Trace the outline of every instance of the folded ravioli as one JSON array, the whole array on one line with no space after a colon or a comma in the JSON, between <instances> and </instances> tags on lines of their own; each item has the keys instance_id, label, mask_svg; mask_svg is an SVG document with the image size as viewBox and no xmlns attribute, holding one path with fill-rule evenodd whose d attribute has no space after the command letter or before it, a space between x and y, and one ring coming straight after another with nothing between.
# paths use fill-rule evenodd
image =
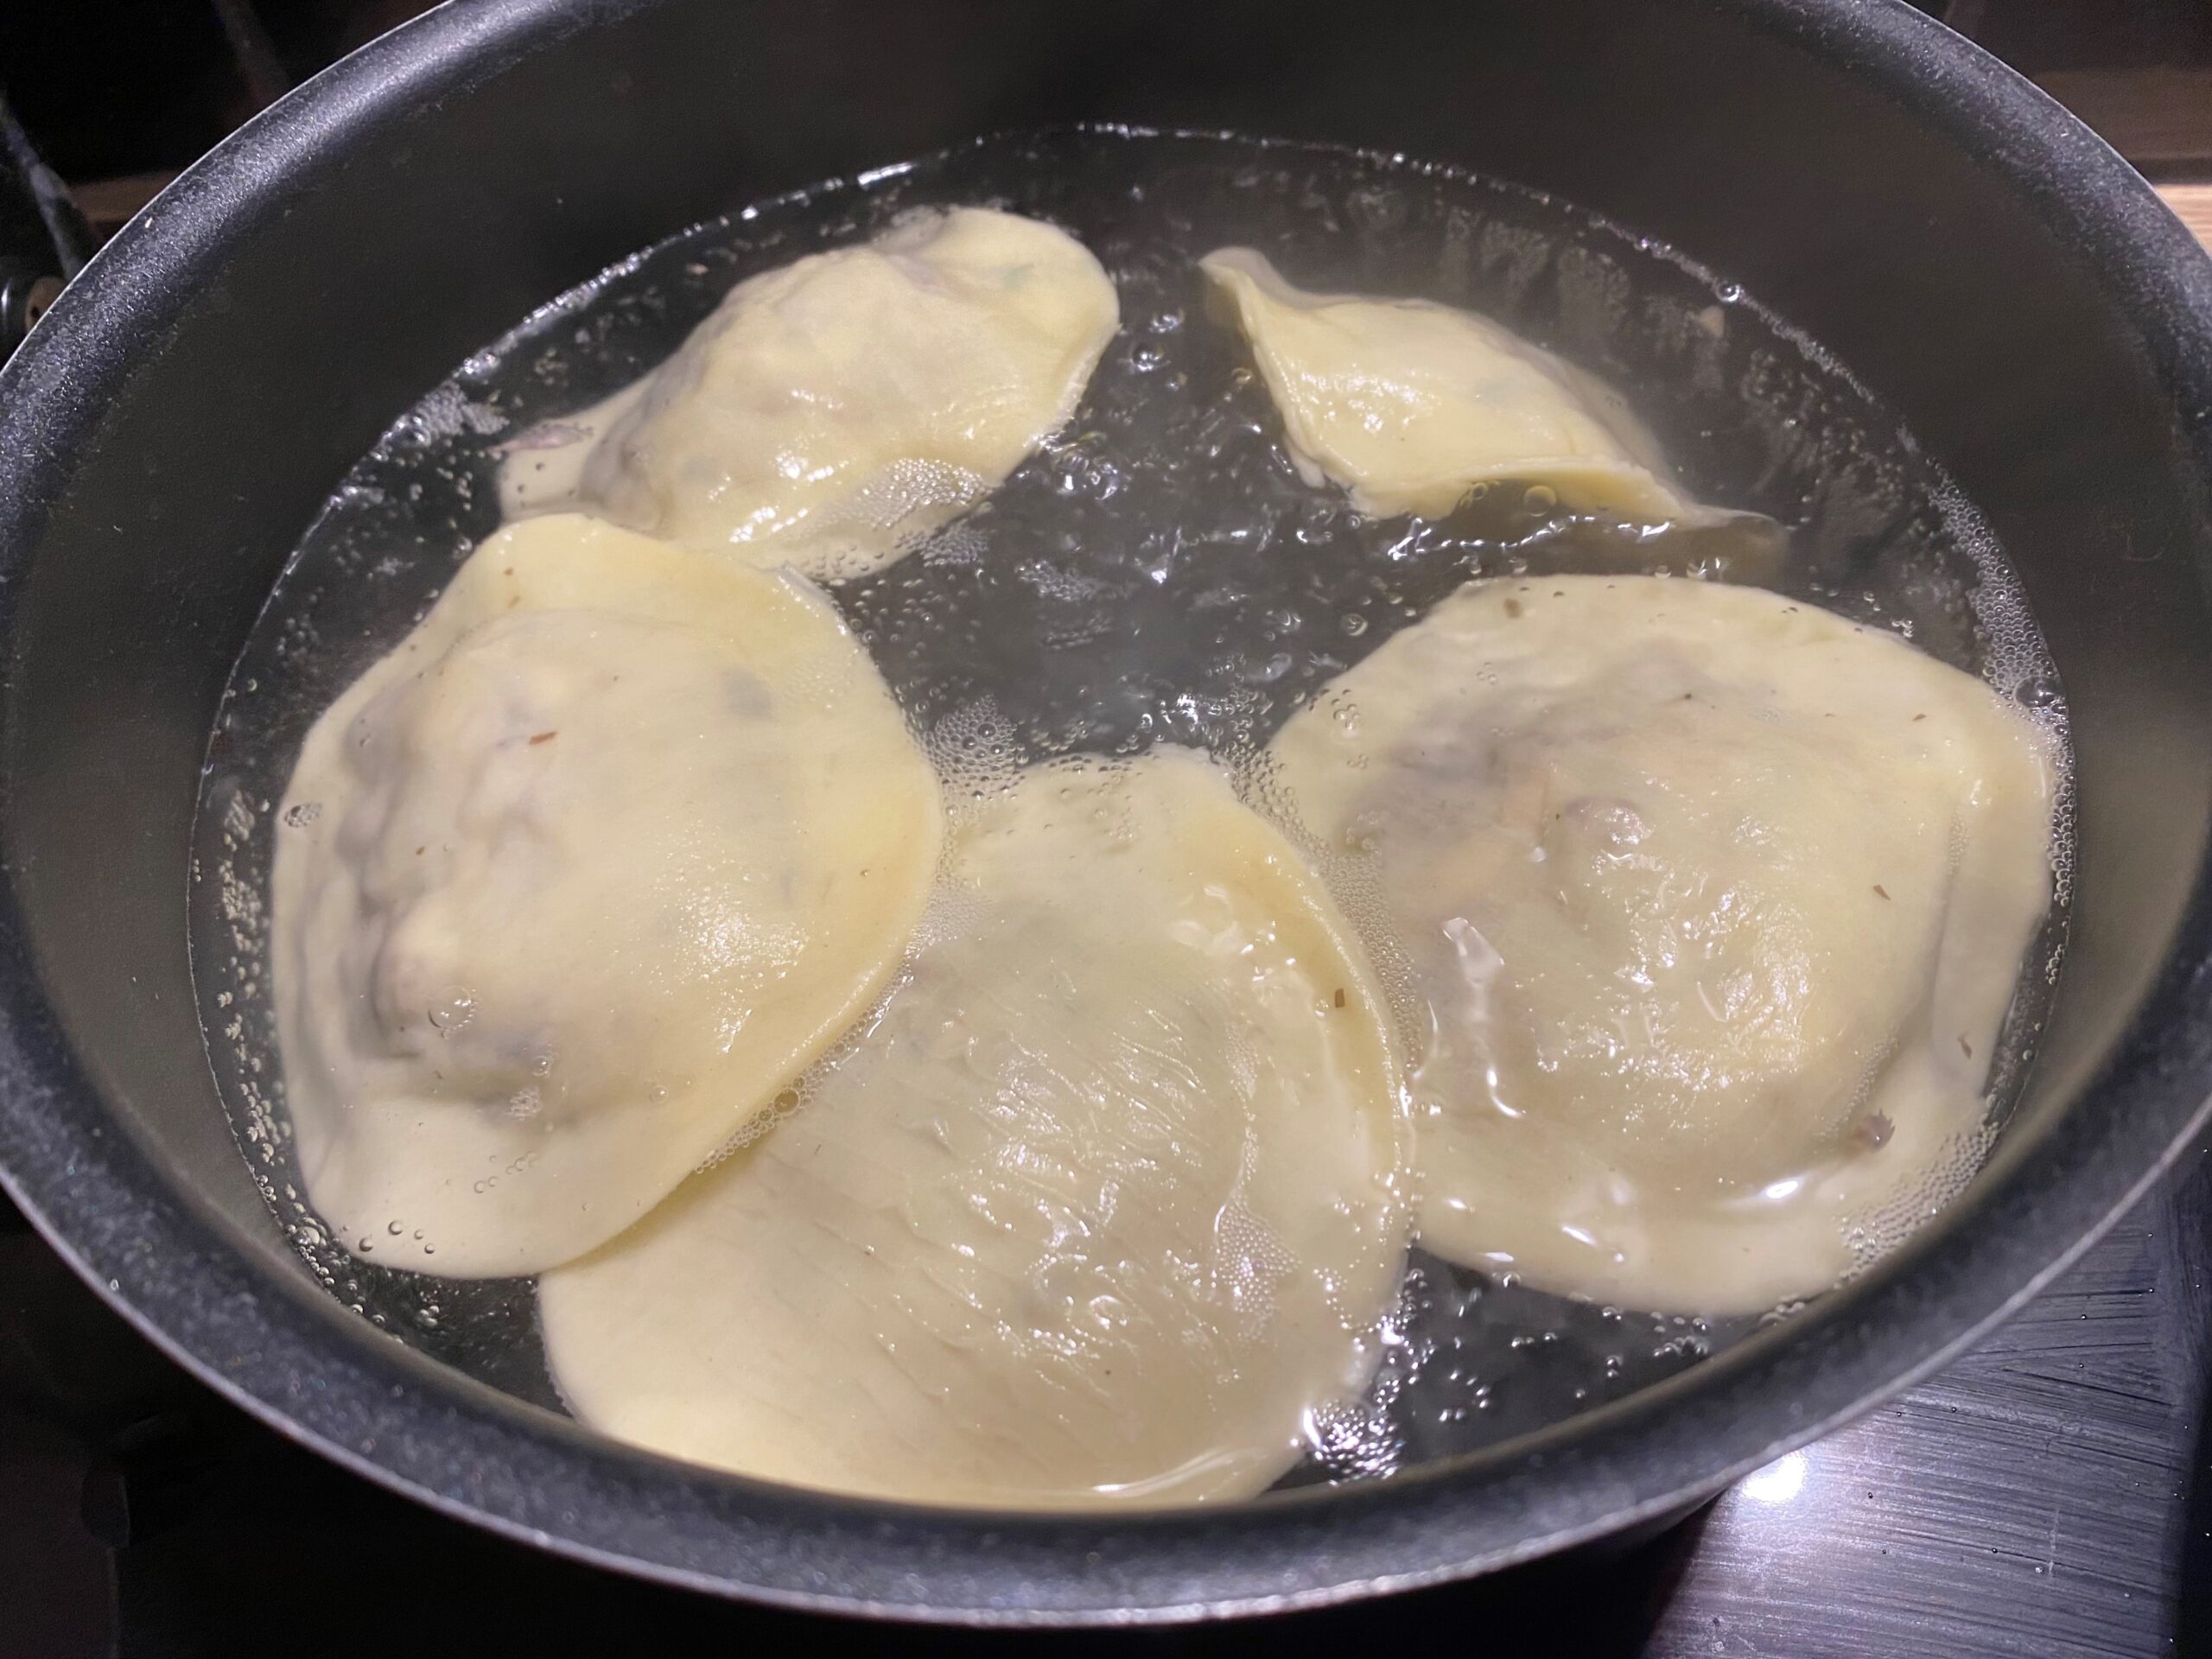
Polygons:
<instances>
[{"instance_id":1,"label":"folded ravioli","mask_svg":"<svg viewBox=\"0 0 2212 1659\"><path fill-rule=\"evenodd\" d=\"M583 467L582 493L623 522L688 543L714 545L760 566L790 563L813 576L849 578L884 565L1001 482L1048 435L1069 418L1118 322L1118 296L1097 259L1065 232L1035 220L987 209L915 215L871 243L808 257L739 284L607 429Z\"/></svg>"},{"instance_id":2,"label":"folded ravioli","mask_svg":"<svg viewBox=\"0 0 2212 1659\"><path fill-rule=\"evenodd\" d=\"M826 603L794 578L725 565L587 518L528 520L484 543L413 634L346 690L310 730L284 800L272 880L272 984L298 1165L312 1203L343 1243L375 1261L458 1276L530 1274L592 1249L637 1219L740 1128L881 992L924 909L943 831L935 776L868 659Z\"/></svg>"},{"instance_id":3,"label":"folded ravioli","mask_svg":"<svg viewBox=\"0 0 2212 1659\"><path fill-rule=\"evenodd\" d=\"M1271 746L1280 781L1308 824L1376 893L1428 1008L1414 1088L1423 1243L1448 1257L1620 1305L1713 1313L1754 1311L1832 1284L1870 1243L1858 1224L1971 1151L1995 1039L2050 896L2050 774L2041 734L1991 688L1885 634L1763 591L1650 577L1473 582L1324 691Z\"/></svg>"},{"instance_id":4,"label":"folded ravioli","mask_svg":"<svg viewBox=\"0 0 2212 1659\"><path fill-rule=\"evenodd\" d=\"M1506 480L1549 486L1566 505L1642 522L1705 523L1728 516L1694 503L1670 478L1656 442L1611 387L1482 316L1426 301L1311 294L1289 284L1263 255L1247 248L1224 248L1205 257L1200 267L1243 330L1280 414L1291 457L1309 483L1335 482L1369 515L1447 515L1476 485Z\"/></svg>"},{"instance_id":5,"label":"folded ravioli","mask_svg":"<svg viewBox=\"0 0 2212 1659\"><path fill-rule=\"evenodd\" d=\"M1329 902L1292 849L1201 757L1172 751L1098 773L1054 766L1033 772L956 835L950 877L906 976L855 1045L804 1085L808 1105L605 1249L540 1281L540 1314L553 1376L579 1417L613 1435L674 1455L796 1484L920 1503L1037 1508L1188 1503L1262 1491L1294 1461L1311 1413L1363 1388L1403 1268L1403 1104L1376 988Z\"/></svg>"}]
</instances>

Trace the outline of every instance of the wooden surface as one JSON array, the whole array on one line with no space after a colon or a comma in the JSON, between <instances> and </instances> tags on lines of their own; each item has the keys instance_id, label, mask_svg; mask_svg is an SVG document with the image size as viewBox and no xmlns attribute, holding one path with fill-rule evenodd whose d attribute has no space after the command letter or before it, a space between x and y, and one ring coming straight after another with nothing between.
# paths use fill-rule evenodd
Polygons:
<instances>
[{"instance_id":1,"label":"wooden surface","mask_svg":"<svg viewBox=\"0 0 2212 1659\"><path fill-rule=\"evenodd\" d=\"M96 237L103 241L113 234L176 176L174 173L162 171L92 181L71 186L69 189L79 208L91 226Z\"/></svg>"},{"instance_id":2,"label":"wooden surface","mask_svg":"<svg viewBox=\"0 0 2212 1659\"><path fill-rule=\"evenodd\" d=\"M2206 246L2212 250L2212 183L2167 185L2158 187L2159 194Z\"/></svg>"},{"instance_id":3,"label":"wooden surface","mask_svg":"<svg viewBox=\"0 0 2212 1659\"><path fill-rule=\"evenodd\" d=\"M2037 83L2091 126L2139 168L2190 171L2212 163L2212 68L2161 67L2144 69L2083 69L2038 74Z\"/></svg>"}]
</instances>

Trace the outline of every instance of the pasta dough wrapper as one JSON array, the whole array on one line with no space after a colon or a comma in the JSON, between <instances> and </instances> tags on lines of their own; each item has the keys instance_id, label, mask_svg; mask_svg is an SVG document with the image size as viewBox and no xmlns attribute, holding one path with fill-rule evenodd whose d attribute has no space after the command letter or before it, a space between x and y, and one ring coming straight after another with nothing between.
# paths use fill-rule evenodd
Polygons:
<instances>
[{"instance_id":1,"label":"pasta dough wrapper","mask_svg":"<svg viewBox=\"0 0 2212 1659\"><path fill-rule=\"evenodd\" d=\"M459 1276L531 1274L594 1248L638 1218L755 1115L880 993L924 909L943 833L936 779L873 665L828 605L794 578L721 564L587 518L554 516L506 529L476 551L414 633L341 695L308 734L287 793L272 874L272 984L299 1166L314 1205L347 1247L377 1262Z\"/></svg>"},{"instance_id":2,"label":"pasta dough wrapper","mask_svg":"<svg viewBox=\"0 0 2212 1659\"><path fill-rule=\"evenodd\" d=\"M1310 1414L1363 1388L1403 1267L1403 1102L1378 993L1333 907L1282 836L1237 802L1220 772L1190 752L1159 752L1124 767L1035 770L955 836L951 873L908 973L855 1046L811 1079L798 1112L604 1249L541 1281L541 1317L553 1374L578 1416L614 1435L674 1455L805 1486L931 1503L1040 1508L1185 1503L1257 1492L1293 1463Z\"/></svg>"},{"instance_id":3,"label":"pasta dough wrapper","mask_svg":"<svg viewBox=\"0 0 2212 1659\"><path fill-rule=\"evenodd\" d=\"M1693 502L1671 479L1657 445L1618 393L1602 381L1480 315L1426 301L1311 294L1289 284L1265 257L1249 248L1226 248L1206 256L1200 266L1243 329L1281 416L1292 459L1310 484L1329 480L1346 490L1359 510L1375 517L1447 515L1474 486L1508 479L1549 486L1568 506L1643 521L1701 525L1735 516Z\"/></svg>"},{"instance_id":4,"label":"pasta dough wrapper","mask_svg":"<svg viewBox=\"0 0 2212 1659\"><path fill-rule=\"evenodd\" d=\"M1886 635L1764 591L1658 578L1569 577L1473 582L1325 690L1272 744L1279 782L1314 833L1375 884L1383 931L1402 944L1427 1014L1414 1077L1422 1242L1447 1257L1619 1305L1712 1314L1754 1311L1825 1288L1878 1243L1863 1224L1972 1152L1995 1040L2050 893L2051 766L2044 737L1990 687Z\"/></svg>"},{"instance_id":5,"label":"pasta dough wrapper","mask_svg":"<svg viewBox=\"0 0 2212 1659\"><path fill-rule=\"evenodd\" d=\"M993 488L1071 414L1119 320L1117 293L1095 257L1065 232L1038 221L987 209L918 214L868 244L810 256L739 283L608 429L585 463L582 492L625 524L766 567L786 562L822 580L855 577L886 565Z\"/></svg>"}]
</instances>

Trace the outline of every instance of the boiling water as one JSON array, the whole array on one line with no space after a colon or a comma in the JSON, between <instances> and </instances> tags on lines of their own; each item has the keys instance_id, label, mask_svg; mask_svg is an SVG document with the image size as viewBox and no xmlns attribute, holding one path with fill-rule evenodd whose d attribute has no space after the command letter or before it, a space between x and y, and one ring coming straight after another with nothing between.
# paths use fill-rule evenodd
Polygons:
<instances>
[{"instance_id":1,"label":"boiling water","mask_svg":"<svg viewBox=\"0 0 2212 1659\"><path fill-rule=\"evenodd\" d=\"M993 141L749 208L681 233L556 301L465 365L395 424L311 525L240 658L209 749L190 895L196 984L212 1061L254 1174L314 1272L342 1300L411 1344L492 1384L554 1408L525 1281L448 1281L383 1268L340 1249L308 1209L291 1161L265 965L266 894L278 802L302 736L324 706L421 617L461 560L499 524L501 485L556 495L560 423L621 389L669 353L736 281L813 251L867 238L915 207L982 203L1053 220L1084 241L1116 280L1123 321L1074 419L982 505L888 569L833 593L935 753L961 772L1069 753L1126 754L1168 741L1248 757L1313 693L1473 575L1650 569L1762 583L1900 633L2016 696L2063 736L2063 708L2042 643L1989 537L1895 420L1823 353L1729 283L1669 251L1535 193L1395 159L1237 139L1088 130ZM1640 533L1563 513L1541 492L1490 489L1442 521L1370 520L1296 477L1236 333L1206 318L1197 258L1233 242L1262 248L1307 289L1420 296L1481 310L1626 390L1694 496L1775 520ZM1670 1376L1760 1324L1654 1317L1563 1300L1415 1253L1370 1394L1314 1424L1313 1452L1289 1483L1372 1475L1520 1433ZM1996 1072L1999 1118L2028 1061L2063 940L2066 861L2063 820L2057 905L2039 940ZM1883 1222L1897 1236L1972 1173L1961 1166Z\"/></svg>"}]
</instances>

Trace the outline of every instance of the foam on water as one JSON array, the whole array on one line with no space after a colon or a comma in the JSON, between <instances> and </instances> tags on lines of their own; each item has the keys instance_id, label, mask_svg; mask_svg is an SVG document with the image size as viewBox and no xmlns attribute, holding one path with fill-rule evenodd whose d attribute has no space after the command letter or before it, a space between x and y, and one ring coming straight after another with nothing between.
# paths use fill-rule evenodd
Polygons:
<instances>
[{"instance_id":1,"label":"foam on water","mask_svg":"<svg viewBox=\"0 0 2212 1659\"><path fill-rule=\"evenodd\" d=\"M1123 322L1074 419L987 499L894 565L833 588L938 764L956 822L987 804L1021 766L1062 756L1083 765L1169 741L1207 747L1230 764L1245 799L1287 829L1366 922L1376 908L1342 858L1303 833L1262 756L1268 737L1318 690L1471 576L1633 570L1759 582L1899 633L2018 698L2063 750L2064 709L2039 633L1986 525L1847 368L1729 282L1675 251L1528 190L1397 159L1233 138L1093 130L995 139L750 207L673 237L542 308L403 414L310 526L238 664L209 748L189 899L195 976L210 1055L249 1163L281 1224L332 1293L416 1347L509 1391L555 1408L524 1281L447 1281L383 1268L339 1249L299 1197L264 968L268 873L284 783L307 727L345 685L402 636L505 512L543 509L569 489L595 410L666 357L737 281L800 256L876 234L916 207L988 204L1051 219L1086 242L1116 281ZM1257 246L1304 288L1415 296L1478 308L1625 391L1690 494L1771 519L1644 532L1562 512L1545 490L1483 489L1445 520L1371 519L1297 476L1236 333L1208 318L1197 258L1230 243ZM1499 1441L1665 1377L1756 1327L1599 1308L1416 1254L1366 1397L1316 1416L1312 1456L1291 1482L1365 1477ZM2070 887L2070 793L2062 795L2056 906L2008 1027L1988 1123L1927 1179L1860 1223L1866 1260L1891 1244L1970 1179L2017 1089L2056 976ZM1425 1016L1408 964L1374 925L1376 967L1409 1034ZM803 1077L719 1155L729 1156L811 1092ZM959 480L914 479L886 490L956 490Z\"/></svg>"}]
</instances>

